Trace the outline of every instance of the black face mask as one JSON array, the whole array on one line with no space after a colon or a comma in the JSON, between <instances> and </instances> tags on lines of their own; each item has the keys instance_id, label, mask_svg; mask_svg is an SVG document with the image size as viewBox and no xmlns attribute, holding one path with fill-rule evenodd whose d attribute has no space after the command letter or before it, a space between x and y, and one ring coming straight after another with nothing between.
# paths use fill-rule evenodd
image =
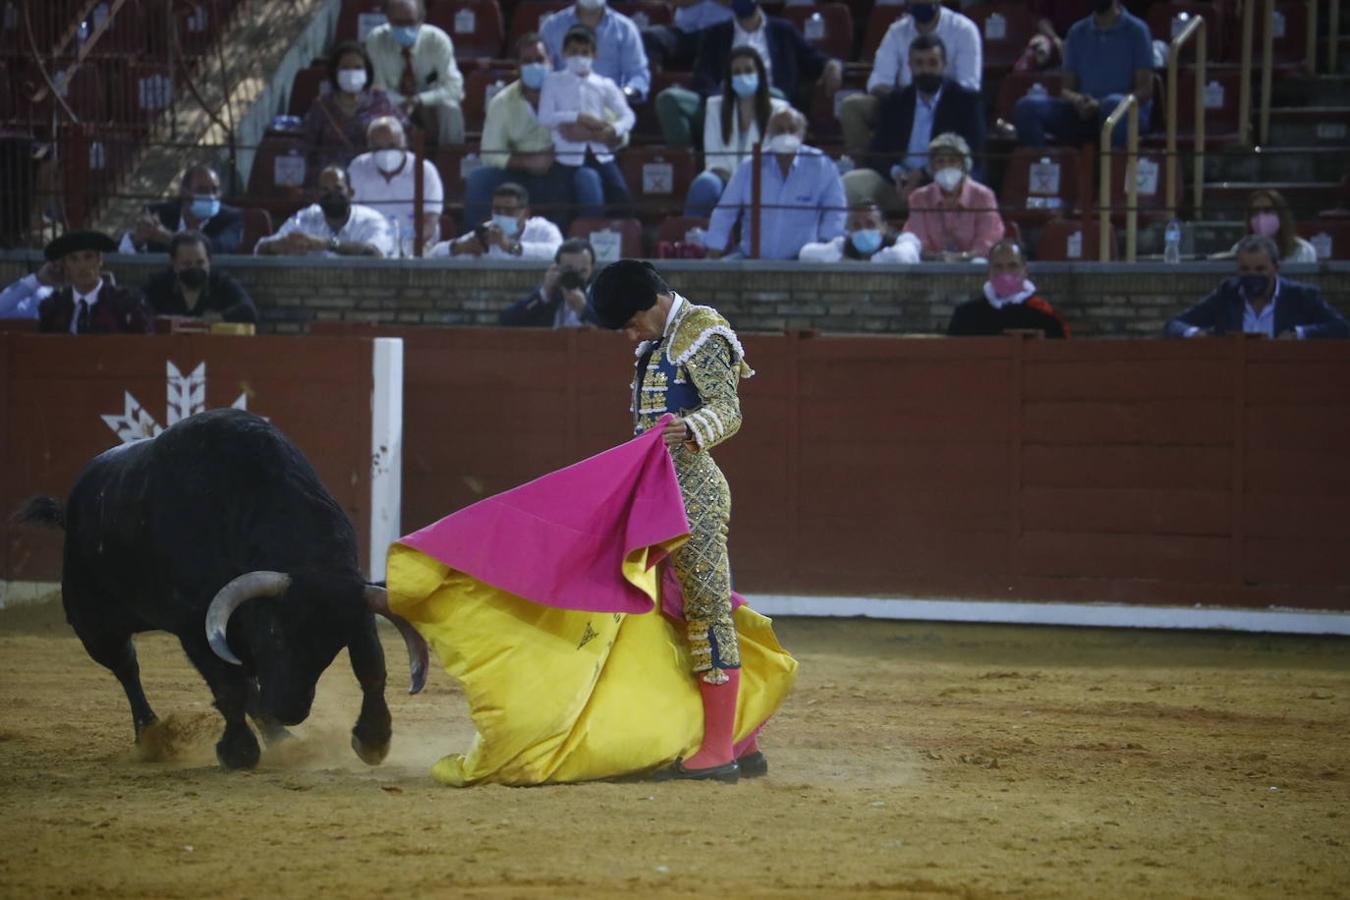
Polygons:
<instances>
[{"instance_id":1,"label":"black face mask","mask_svg":"<svg viewBox=\"0 0 1350 900\"><path fill-rule=\"evenodd\" d=\"M209 275L205 269L193 267L179 272L178 277L183 286L190 290L199 290L208 283Z\"/></svg>"},{"instance_id":2,"label":"black face mask","mask_svg":"<svg viewBox=\"0 0 1350 900\"><path fill-rule=\"evenodd\" d=\"M914 74L913 80L917 90L926 95L930 95L935 93L940 89L943 79L941 75L933 73Z\"/></svg>"},{"instance_id":3,"label":"black face mask","mask_svg":"<svg viewBox=\"0 0 1350 900\"><path fill-rule=\"evenodd\" d=\"M318 202L324 216L328 219L336 221L345 221L349 216L351 205L349 198L340 191L330 191L322 196Z\"/></svg>"}]
</instances>

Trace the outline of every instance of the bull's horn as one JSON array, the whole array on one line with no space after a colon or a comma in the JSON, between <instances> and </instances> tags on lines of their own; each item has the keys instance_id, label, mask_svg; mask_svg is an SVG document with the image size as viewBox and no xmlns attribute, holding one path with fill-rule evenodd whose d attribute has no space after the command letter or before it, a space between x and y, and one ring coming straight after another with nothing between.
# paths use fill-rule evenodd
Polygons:
<instances>
[{"instance_id":1,"label":"bull's horn","mask_svg":"<svg viewBox=\"0 0 1350 900\"><path fill-rule=\"evenodd\" d=\"M364 594L367 606L371 612L383 616L393 623L400 633L405 643L409 659L410 671L410 694L417 694L425 687L429 663L428 647L424 639L406 619L391 612L388 603L387 593L384 588L373 585L367 585Z\"/></svg>"},{"instance_id":2,"label":"bull's horn","mask_svg":"<svg viewBox=\"0 0 1350 900\"><path fill-rule=\"evenodd\" d=\"M236 609L245 602L254 598L277 597L284 593L291 583L290 575L269 571L254 571L236 577L220 589L212 601L206 615L205 624L207 638L212 650L222 659L235 665L241 665L240 661L230 648L227 639L227 629L230 618Z\"/></svg>"}]
</instances>

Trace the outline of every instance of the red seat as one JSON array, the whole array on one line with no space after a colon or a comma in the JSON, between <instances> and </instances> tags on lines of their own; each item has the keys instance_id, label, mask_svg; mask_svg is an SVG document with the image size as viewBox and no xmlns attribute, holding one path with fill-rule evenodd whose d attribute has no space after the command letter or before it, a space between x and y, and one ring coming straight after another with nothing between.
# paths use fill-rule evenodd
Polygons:
<instances>
[{"instance_id":1,"label":"red seat","mask_svg":"<svg viewBox=\"0 0 1350 900\"><path fill-rule=\"evenodd\" d=\"M1297 231L1300 236L1312 243L1317 252L1319 261L1332 260L1350 260L1350 219L1310 219L1299 223Z\"/></svg>"},{"instance_id":2,"label":"red seat","mask_svg":"<svg viewBox=\"0 0 1350 900\"><path fill-rule=\"evenodd\" d=\"M314 65L298 70L292 82L288 108L288 115L304 117L314 102L319 97L328 81L327 67L323 65Z\"/></svg>"},{"instance_id":3,"label":"red seat","mask_svg":"<svg viewBox=\"0 0 1350 900\"><path fill-rule=\"evenodd\" d=\"M496 58L501 55L505 32L501 10L496 0L428 0L426 8L426 18L429 23L441 28L451 37L457 58Z\"/></svg>"},{"instance_id":4,"label":"red seat","mask_svg":"<svg viewBox=\"0 0 1350 900\"><path fill-rule=\"evenodd\" d=\"M238 253L242 255L248 255L252 254L257 243L261 238L271 235L274 231L271 217L267 210L259 207L245 207L241 210L243 217L243 235Z\"/></svg>"},{"instance_id":5,"label":"red seat","mask_svg":"<svg viewBox=\"0 0 1350 900\"><path fill-rule=\"evenodd\" d=\"M631 136L631 140L660 140L662 133L655 102L641 103L635 110L636 120ZM677 85L684 85L689 79L689 73L669 71L657 71L652 73L651 82L650 97L655 99L666 88ZM696 134L694 138L698 146L702 146L702 134Z\"/></svg>"},{"instance_id":6,"label":"red seat","mask_svg":"<svg viewBox=\"0 0 1350 900\"><path fill-rule=\"evenodd\" d=\"M851 58L854 36L852 15L847 4L840 2L822 2L817 4L785 7L782 16L795 25L808 42L829 56L842 60Z\"/></svg>"},{"instance_id":7,"label":"red seat","mask_svg":"<svg viewBox=\"0 0 1350 900\"><path fill-rule=\"evenodd\" d=\"M619 12L632 18L639 29L658 26L667 26L673 24L673 16L670 6L661 0L620 0L612 4L612 8Z\"/></svg>"},{"instance_id":8,"label":"red seat","mask_svg":"<svg viewBox=\"0 0 1350 900\"><path fill-rule=\"evenodd\" d=\"M639 257L642 251L642 225L637 219L603 219L582 218L573 221L568 231L568 238L580 238L590 240L596 252L597 262L608 263L623 257ZM613 246L614 235L618 236L619 246Z\"/></svg>"},{"instance_id":9,"label":"red seat","mask_svg":"<svg viewBox=\"0 0 1350 900\"><path fill-rule=\"evenodd\" d=\"M1226 23L1224 7L1200 0L1169 0L1169 2L1158 2L1149 8L1147 18L1151 34L1155 39L1170 43L1172 39L1187 23L1181 16L1191 17L1202 16L1206 22L1207 57L1210 61L1225 59L1226 39ZM1194 50L1182 58L1194 59Z\"/></svg>"},{"instance_id":10,"label":"red seat","mask_svg":"<svg viewBox=\"0 0 1350 900\"><path fill-rule=\"evenodd\" d=\"M973 5L962 12L979 26L983 45L983 62L985 67L1010 68L1022 54L1031 38L1036 32L1037 20L1025 2L1000 1Z\"/></svg>"},{"instance_id":11,"label":"red seat","mask_svg":"<svg viewBox=\"0 0 1350 900\"><path fill-rule=\"evenodd\" d=\"M302 139L294 136L269 134L264 137L257 148L250 171L246 193L251 200L262 201L272 199L294 204L302 202L305 197L305 187L318 175L308 171L305 145Z\"/></svg>"},{"instance_id":12,"label":"red seat","mask_svg":"<svg viewBox=\"0 0 1350 900\"><path fill-rule=\"evenodd\" d=\"M1012 122L1013 109L1018 100L1029 93L1037 83L1043 86L1050 96L1057 96L1061 93L1063 82L1063 74L1059 72L1019 72L1013 71L1001 78L999 82L995 115Z\"/></svg>"},{"instance_id":13,"label":"red seat","mask_svg":"<svg viewBox=\"0 0 1350 900\"><path fill-rule=\"evenodd\" d=\"M384 9L384 0L343 0L336 28L336 41L364 41L369 31L385 23L387 19Z\"/></svg>"},{"instance_id":14,"label":"red seat","mask_svg":"<svg viewBox=\"0 0 1350 900\"><path fill-rule=\"evenodd\" d=\"M542 19L546 16L569 5L559 0L523 0L513 9L507 41L508 52L514 53L514 48L519 38L530 32L537 32Z\"/></svg>"},{"instance_id":15,"label":"red seat","mask_svg":"<svg viewBox=\"0 0 1350 900\"><path fill-rule=\"evenodd\" d=\"M486 108L495 94L517 78L516 71L507 69L475 69L466 73L462 108L467 131L480 133L484 125Z\"/></svg>"},{"instance_id":16,"label":"red seat","mask_svg":"<svg viewBox=\"0 0 1350 900\"><path fill-rule=\"evenodd\" d=\"M226 27L231 8L228 4L214 0L173 0L173 12L177 44L176 51L191 59L204 55Z\"/></svg>"},{"instance_id":17,"label":"red seat","mask_svg":"<svg viewBox=\"0 0 1350 900\"><path fill-rule=\"evenodd\" d=\"M906 13L906 7L888 4L884 5L879 4L873 6L868 14L860 56L860 60L864 62L872 61L880 44L891 25Z\"/></svg>"},{"instance_id":18,"label":"red seat","mask_svg":"<svg viewBox=\"0 0 1350 900\"><path fill-rule=\"evenodd\" d=\"M1136 207L1139 214L1140 224L1159 218L1166 208L1166 155L1162 152L1141 152L1138 158ZM1127 210L1125 178L1127 155L1124 151L1112 152L1110 204L1113 222L1123 223ZM1099 180L1094 171L1092 178L1094 199L1089 209L1096 210ZM1178 175L1184 198L1185 166L1178 166Z\"/></svg>"},{"instance_id":19,"label":"red seat","mask_svg":"<svg viewBox=\"0 0 1350 900\"><path fill-rule=\"evenodd\" d=\"M1099 261L1099 221L1094 215L1084 221L1057 219L1046 222L1036 246L1036 260L1041 261ZM1116 229L1112 227L1109 233L1109 259L1118 259Z\"/></svg>"},{"instance_id":20,"label":"red seat","mask_svg":"<svg viewBox=\"0 0 1350 900\"><path fill-rule=\"evenodd\" d=\"M670 215L678 215L683 208L685 194L696 173L695 161L691 150L687 148L641 147L630 148L619 155L619 164L641 217L646 220L655 221Z\"/></svg>"},{"instance_id":21,"label":"red seat","mask_svg":"<svg viewBox=\"0 0 1350 900\"><path fill-rule=\"evenodd\" d=\"M1297 64L1301 65L1305 62L1307 53L1307 24L1306 3L1289 1L1275 4L1275 32L1273 44L1273 56L1276 63ZM1254 65L1259 68L1264 37L1263 18L1264 3L1257 7L1253 33L1253 43ZM1240 55L1241 16L1234 16L1237 21L1236 30L1238 36L1236 57Z\"/></svg>"},{"instance_id":22,"label":"red seat","mask_svg":"<svg viewBox=\"0 0 1350 900\"><path fill-rule=\"evenodd\" d=\"M1236 133L1239 125L1239 98L1241 82L1240 71L1208 69L1206 73L1205 120L1207 142L1212 135L1221 134L1226 135ZM1178 71L1178 133L1190 135L1194 133L1196 120L1195 83L1196 68L1187 66Z\"/></svg>"},{"instance_id":23,"label":"red seat","mask_svg":"<svg viewBox=\"0 0 1350 900\"><path fill-rule=\"evenodd\" d=\"M445 196L448 204L463 197L467 175L480 165L477 145L461 145L459 146L444 146L437 148L433 161L441 177Z\"/></svg>"},{"instance_id":24,"label":"red seat","mask_svg":"<svg viewBox=\"0 0 1350 900\"><path fill-rule=\"evenodd\" d=\"M1038 222L1075 213L1079 204L1081 153L1077 148L1033 148L1019 147L1014 151L1005 171L999 206L1005 210L1005 217L1011 217L1022 223Z\"/></svg>"}]
</instances>

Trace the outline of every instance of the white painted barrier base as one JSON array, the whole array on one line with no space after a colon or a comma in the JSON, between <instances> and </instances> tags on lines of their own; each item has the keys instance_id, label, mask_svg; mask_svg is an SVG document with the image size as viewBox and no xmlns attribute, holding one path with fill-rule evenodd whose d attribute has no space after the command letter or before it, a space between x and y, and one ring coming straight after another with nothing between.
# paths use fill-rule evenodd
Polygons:
<instances>
[{"instance_id":1,"label":"white painted barrier base","mask_svg":"<svg viewBox=\"0 0 1350 900\"><path fill-rule=\"evenodd\" d=\"M1157 607L1125 605L982 601L969 600L772 595L746 595L751 607L767 616L862 617L879 619L1124 628L1150 628L1215 630L1323 635L1350 635L1350 613L1309 611L1274 608L1263 610L1202 607Z\"/></svg>"}]
</instances>

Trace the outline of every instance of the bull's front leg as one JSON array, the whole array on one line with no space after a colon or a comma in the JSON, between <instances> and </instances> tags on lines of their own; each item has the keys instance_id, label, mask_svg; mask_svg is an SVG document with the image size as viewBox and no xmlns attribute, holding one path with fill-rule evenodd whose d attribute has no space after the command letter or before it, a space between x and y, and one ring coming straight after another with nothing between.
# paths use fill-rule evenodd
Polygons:
<instances>
[{"instance_id":1,"label":"bull's front leg","mask_svg":"<svg viewBox=\"0 0 1350 900\"><path fill-rule=\"evenodd\" d=\"M221 766L230 769L250 769L256 766L260 757L260 748L256 737L247 723L248 691L247 679L242 669L219 659L203 637L190 639L179 638L186 653L208 684L214 696L214 704L225 720L225 731L216 746L216 755Z\"/></svg>"},{"instance_id":2,"label":"bull's front leg","mask_svg":"<svg viewBox=\"0 0 1350 900\"><path fill-rule=\"evenodd\" d=\"M352 747L359 757L370 766L382 763L388 752L391 738L391 716L384 698L386 679L385 659L379 639L374 616L368 616L348 645L350 663L363 691L363 700L360 714L352 730Z\"/></svg>"}]
</instances>

